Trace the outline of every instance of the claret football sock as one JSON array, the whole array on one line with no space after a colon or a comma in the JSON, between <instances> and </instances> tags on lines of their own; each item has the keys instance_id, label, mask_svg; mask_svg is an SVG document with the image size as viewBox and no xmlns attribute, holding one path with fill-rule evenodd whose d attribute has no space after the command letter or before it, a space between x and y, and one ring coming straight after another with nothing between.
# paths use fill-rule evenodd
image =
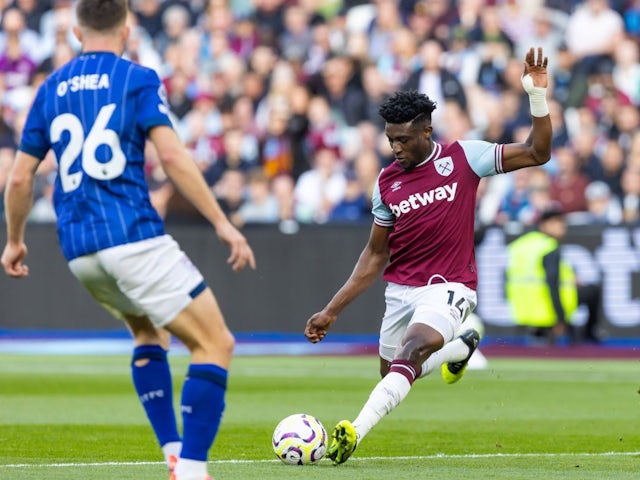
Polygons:
<instances>
[{"instance_id":1,"label":"claret football sock","mask_svg":"<svg viewBox=\"0 0 640 480\"><path fill-rule=\"evenodd\" d=\"M163 446L173 442L180 442L173 402L173 390L171 374L166 351L160 345L143 345L135 348L133 352L131 367L132 377L134 386L157 438L159 445Z\"/></svg>"}]
</instances>

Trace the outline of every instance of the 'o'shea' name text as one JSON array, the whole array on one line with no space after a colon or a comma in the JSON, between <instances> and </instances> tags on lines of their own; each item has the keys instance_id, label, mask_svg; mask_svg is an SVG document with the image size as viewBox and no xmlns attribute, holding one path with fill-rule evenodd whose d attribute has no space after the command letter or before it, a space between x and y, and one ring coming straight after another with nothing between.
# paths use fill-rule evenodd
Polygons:
<instances>
[{"instance_id":1,"label":"'o'shea' name text","mask_svg":"<svg viewBox=\"0 0 640 480\"><path fill-rule=\"evenodd\" d=\"M108 89L110 85L110 79L108 74L102 73L104 74L91 74L74 76L65 81L58 82L57 91L57 96L63 96L69 92L77 92L83 90L91 90Z\"/></svg>"}]
</instances>

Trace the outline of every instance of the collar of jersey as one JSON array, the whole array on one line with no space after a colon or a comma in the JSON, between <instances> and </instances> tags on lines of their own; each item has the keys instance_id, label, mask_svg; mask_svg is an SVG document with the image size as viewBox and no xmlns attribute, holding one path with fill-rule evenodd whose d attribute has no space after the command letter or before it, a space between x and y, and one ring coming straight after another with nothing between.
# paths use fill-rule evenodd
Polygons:
<instances>
[{"instance_id":1,"label":"collar of jersey","mask_svg":"<svg viewBox=\"0 0 640 480\"><path fill-rule=\"evenodd\" d=\"M79 53L79 56L95 55L99 55L110 54L116 56L117 56L116 53L115 53L111 51L84 51Z\"/></svg>"},{"instance_id":2,"label":"collar of jersey","mask_svg":"<svg viewBox=\"0 0 640 480\"><path fill-rule=\"evenodd\" d=\"M434 141L434 143L433 141L434 147L430 155L422 162L416 165L416 168L421 166L427 163L434 158L436 158L439 156L442 149L441 145Z\"/></svg>"}]
</instances>

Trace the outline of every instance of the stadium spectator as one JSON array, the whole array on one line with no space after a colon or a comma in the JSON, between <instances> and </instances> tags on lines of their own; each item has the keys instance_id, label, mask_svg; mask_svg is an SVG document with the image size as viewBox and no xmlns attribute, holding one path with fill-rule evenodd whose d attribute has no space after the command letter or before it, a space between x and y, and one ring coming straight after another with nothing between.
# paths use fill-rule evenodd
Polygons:
<instances>
[{"instance_id":1,"label":"stadium spectator","mask_svg":"<svg viewBox=\"0 0 640 480\"><path fill-rule=\"evenodd\" d=\"M313 154L313 167L301 175L296 182L294 194L295 204L295 218L301 223L314 223L321 224L326 222L331 211L335 205L343 199L346 187L346 179L338 157L334 150L323 148Z\"/></svg>"},{"instance_id":2,"label":"stadium spectator","mask_svg":"<svg viewBox=\"0 0 640 480\"><path fill-rule=\"evenodd\" d=\"M247 224L260 224L269 223L273 224L277 222L279 218L279 207L277 199L270 189L270 181L263 169L258 167L250 171L248 175L247 186L247 195L245 200L237 211L231 218L236 226L241 227Z\"/></svg>"},{"instance_id":3,"label":"stadium spectator","mask_svg":"<svg viewBox=\"0 0 640 480\"><path fill-rule=\"evenodd\" d=\"M37 46L39 39L36 33L26 29L25 19L21 11L15 8L11 8L3 15L2 24L3 29L0 35L0 73L3 77L5 90L9 90L29 85L36 71L39 58L32 56L35 52L40 51Z\"/></svg>"},{"instance_id":4,"label":"stadium spectator","mask_svg":"<svg viewBox=\"0 0 640 480\"><path fill-rule=\"evenodd\" d=\"M607 0L587 0L575 8L570 14L565 34L565 40L569 51L574 59L572 71L571 90L584 91L583 98L577 97L577 101L582 102L587 91L586 85L590 76L611 70L613 61L612 57L616 46L624 37L624 24L621 15L611 8Z\"/></svg>"},{"instance_id":5,"label":"stadium spectator","mask_svg":"<svg viewBox=\"0 0 640 480\"><path fill-rule=\"evenodd\" d=\"M505 225L512 222L519 222L526 221L523 216L523 212L530 212L530 193L529 172L525 169L513 171L512 179L512 183L509 189L503 198L495 218L496 225Z\"/></svg>"},{"instance_id":6,"label":"stadium spectator","mask_svg":"<svg viewBox=\"0 0 640 480\"><path fill-rule=\"evenodd\" d=\"M57 218L53 201L53 194L56 172L48 174L44 179L44 183L39 189L43 194L36 200L35 200L27 218L27 222L44 223L52 223L56 222Z\"/></svg>"},{"instance_id":7,"label":"stadium spectator","mask_svg":"<svg viewBox=\"0 0 640 480\"><path fill-rule=\"evenodd\" d=\"M466 110L467 106L467 100L465 92L462 86L453 74L441 66L444 59L442 46L439 42L432 40L427 40L420 48L420 68L413 72L402 87L405 90L416 90L429 96L436 104L441 105L446 101L450 100L458 104L462 109ZM439 112L434 112L434 119L435 127L438 128L436 121L445 114L444 109Z\"/></svg>"},{"instance_id":8,"label":"stadium spectator","mask_svg":"<svg viewBox=\"0 0 640 480\"><path fill-rule=\"evenodd\" d=\"M376 181L381 169L381 164L380 159L376 151L370 148L367 148L362 150L354 160L352 168L361 185L361 187L366 194L368 199L372 198L374 188L375 188Z\"/></svg>"},{"instance_id":9,"label":"stadium spectator","mask_svg":"<svg viewBox=\"0 0 640 480\"><path fill-rule=\"evenodd\" d=\"M422 7L426 16L428 16L430 21L430 29L433 33L433 37L441 41L445 41L451 38L451 30L461 22L456 4L461 2L454 2L450 0L439 0L427 1L423 0L415 3L414 12Z\"/></svg>"},{"instance_id":10,"label":"stadium spectator","mask_svg":"<svg viewBox=\"0 0 640 480\"><path fill-rule=\"evenodd\" d=\"M145 30L134 22L138 20L132 15L129 16L130 34L123 55L126 58L134 62L152 69L161 75L162 71L162 60L160 55L155 49L151 38ZM59 41L56 50L60 48L60 44L65 44Z\"/></svg>"},{"instance_id":11,"label":"stadium spectator","mask_svg":"<svg viewBox=\"0 0 640 480\"><path fill-rule=\"evenodd\" d=\"M375 7L374 17L367 28L367 32L369 39L369 52L371 60L377 63L381 56L392 51L392 46L395 32L403 27L403 19L396 0L376 0Z\"/></svg>"},{"instance_id":12,"label":"stadium spectator","mask_svg":"<svg viewBox=\"0 0 640 480\"><path fill-rule=\"evenodd\" d=\"M631 225L636 225L640 224L640 161L636 161L635 164L627 166L623 172L621 181L622 189L622 197L623 219L624 222Z\"/></svg>"},{"instance_id":13,"label":"stadium spectator","mask_svg":"<svg viewBox=\"0 0 640 480\"><path fill-rule=\"evenodd\" d=\"M46 13L49 7L49 2L33 0L15 0L15 5L24 15L26 22L26 27L33 32L39 32L41 24L40 24L43 14ZM4 9L3 3L9 3L7 2L0 2L0 8Z\"/></svg>"},{"instance_id":14,"label":"stadium spectator","mask_svg":"<svg viewBox=\"0 0 640 480\"><path fill-rule=\"evenodd\" d=\"M220 180L213 188L214 193L223 212L229 217L233 217L239 210L244 203L246 198L246 176L242 171L235 169L228 169L223 174Z\"/></svg>"},{"instance_id":15,"label":"stadium spectator","mask_svg":"<svg viewBox=\"0 0 640 480\"><path fill-rule=\"evenodd\" d=\"M628 34L636 37L640 37L640 3L636 0L635 1L625 2L627 4L623 14L625 24L625 28Z\"/></svg>"},{"instance_id":16,"label":"stadium spectator","mask_svg":"<svg viewBox=\"0 0 640 480\"><path fill-rule=\"evenodd\" d=\"M567 128L564 116L564 110L561 104L555 100L550 100L549 103L550 114L553 127L552 146L554 150L557 148L564 147L570 144L569 134Z\"/></svg>"},{"instance_id":17,"label":"stadium spectator","mask_svg":"<svg viewBox=\"0 0 640 480\"><path fill-rule=\"evenodd\" d=\"M309 118L307 114L309 107L311 96L309 89L305 86L301 85L296 85L290 93L290 112L287 123L287 132L290 138L290 145L293 165L291 174L296 180L305 171L310 168L310 162L308 156L308 146L306 141L309 130Z\"/></svg>"},{"instance_id":18,"label":"stadium spectator","mask_svg":"<svg viewBox=\"0 0 640 480\"><path fill-rule=\"evenodd\" d=\"M522 83L530 97L532 127L526 143L498 145L480 141L458 141L448 145L436 143L432 138L431 114L436 106L427 96L414 90L393 94L379 109L386 123L385 130L396 161L383 170L378 179L373 199L374 220L368 240L349 278L322 310L314 314L306 322L305 335L312 344L323 340L343 309L370 286L383 271L387 286L385 294L386 309L380 332L380 372L382 377L353 423L347 420L340 421L334 428L327 455L336 465L345 462L372 428L405 398L416 379L439 368L446 383L454 383L463 376L468 361L478 345L479 333L472 329L460 332L462 322L477 304L476 290L477 276L474 255L474 238L475 198L480 178L546 163L551 155L551 125L546 102L547 78L547 57L532 48L525 58Z\"/></svg>"},{"instance_id":19,"label":"stadium spectator","mask_svg":"<svg viewBox=\"0 0 640 480\"><path fill-rule=\"evenodd\" d=\"M162 12L162 4L161 0L134 0L132 3L132 7L140 26L145 29L151 38L155 38L163 31Z\"/></svg>"},{"instance_id":20,"label":"stadium spectator","mask_svg":"<svg viewBox=\"0 0 640 480\"><path fill-rule=\"evenodd\" d=\"M180 40L181 35L187 31L190 25L190 14L186 7L179 4L173 4L161 13L162 23L162 29L157 32L153 38L155 47L159 52L163 56L167 48L171 45L177 44Z\"/></svg>"},{"instance_id":21,"label":"stadium spectator","mask_svg":"<svg viewBox=\"0 0 640 480\"><path fill-rule=\"evenodd\" d=\"M307 134L307 143L309 150L309 155L313 156L318 151L322 149L330 149L339 154L341 153L341 135L340 128L334 117L327 98L317 95L310 98L307 113L309 120L309 126Z\"/></svg>"},{"instance_id":22,"label":"stadium spectator","mask_svg":"<svg viewBox=\"0 0 640 480\"><path fill-rule=\"evenodd\" d=\"M41 18L39 32L41 38L41 42L38 49L34 53L41 58L45 58L53 53L53 51L59 43L68 43L76 52L80 51L81 45L73 33L72 27L74 22L75 16L73 9L74 4L73 0L53 0L51 3L51 9L44 12Z\"/></svg>"},{"instance_id":23,"label":"stadium spectator","mask_svg":"<svg viewBox=\"0 0 640 480\"><path fill-rule=\"evenodd\" d=\"M625 153L621 145L614 140L608 140L601 149L599 159L599 169L590 175L590 180L595 181L601 181L607 184L611 193L619 199L622 194L622 186L621 184L622 172L626 166Z\"/></svg>"},{"instance_id":24,"label":"stadium spectator","mask_svg":"<svg viewBox=\"0 0 640 480\"><path fill-rule=\"evenodd\" d=\"M548 209L553 203L551 192L551 177L549 172L542 168L531 168L529 172L529 205L520 213L520 223L525 226L530 226L535 225L542 213Z\"/></svg>"},{"instance_id":25,"label":"stadium spectator","mask_svg":"<svg viewBox=\"0 0 640 480\"><path fill-rule=\"evenodd\" d=\"M274 103L268 113L269 117L266 127L266 131L260 142L260 162L267 176L272 178L280 174L292 174L294 169L293 161L292 140L288 130L289 108L284 102L278 105Z\"/></svg>"},{"instance_id":26,"label":"stadium spectator","mask_svg":"<svg viewBox=\"0 0 640 480\"><path fill-rule=\"evenodd\" d=\"M631 38L625 38L616 46L613 54L615 63L612 72L614 85L630 99L635 106L640 106L640 69L640 47L638 43Z\"/></svg>"},{"instance_id":27,"label":"stadium spectator","mask_svg":"<svg viewBox=\"0 0 640 480\"><path fill-rule=\"evenodd\" d=\"M246 14L236 18L231 27L231 31L229 35L230 48L236 55L246 61L248 60L255 49L259 46L259 41L257 27Z\"/></svg>"},{"instance_id":28,"label":"stadium spectator","mask_svg":"<svg viewBox=\"0 0 640 480\"><path fill-rule=\"evenodd\" d=\"M167 94L167 101L173 114L180 120L192 110L193 106L193 100L189 91L192 87L192 81L182 68L175 68L169 77L164 79L163 83Z\"/></svg>"},{"instance_id":29,"label":"stadium spectator","mask_svg":"<svg viewBox=\"0 0 640 480\"><path fill-rule=\"evenodd\" d=\"M284 31L285 4L284 0L255 0L251 18L253 22L258 28L258 32L259 44L273 47L277 46L278 39Z\"/></svg>"},{"instance_id":30,"label":"stadium spectator","mask_svg":"<svg viewBox=\"0 0 640 480\"><path fill-rule=\"evenodd\" d=\"M614 114L612 127L609 131L608 138L618 142L625 152L629 150L632 141L632 137L640 130L640 107L628 104L620 106Z\"/></svg>"},{"instance_id":31,"label":"stadium spectator","mask_svg":"<svg viewBox=\"0 0 640 480\"><path fill-rule=\"evenodd\" d=\"M155 144L160 160L171 180L211 223L220 239L232 249L229 262L234 270L255 266L254 255L245 238L228 221L172 128L167 107L160 95L161 81L155 72L120 58L128 35L126 1L79 0L76 7L78 26L74 29L84 52L61 69L60 76L51 75L39 89L24 128L20 146L7 183L6 199L7 241L0 261L9 277L24 278L30 273L26 264L25 225L32 202L35 171L50 149L54 151L59 167L54 193L58 222L59 243L74 275L110 313L126 322L135 340L131 368L134 386L164 454L172 480L207 480L207 457L220 424L234 341L212 292L196 268L172 238L164 233L163 223L152 206L144 179L144 146L147 138ZM181 340L192 355L182 393L182 437L179 433L173 403L171 371L166 357L171 333ZM77 155L84 149L81 169L70 172L62 158L77 142ZM70 78L74 71L97 79L95 83L86 82L77 92L59 79ZM95 132L109 139L110 149L100 149L93 139ZM125 100L110 104L112 97ZM97 93L109 88L109 96Z\"/></svg>"},{"instance_id":32,"label":"stadium spectator","mask_svg":"<svg viewBox=\"0 0 640 480\"><path fill-rule=\"evenodd\" d=\"M347 126L351 127L355 126L360 122L367 119L366 97L362 88L358 67L353 60L345 55L338 55L328 60L322 68L319 94L327 100L331 108L333 117L338 123L339 127Z\"/></svg>"},{"instance_id":33,"label":"stadium spectator","mask_svg":"<svg viewBox=\"0 0 640 480\"><path fill-rule=\"evenodd\" d=\"M601 338L598 326L601 303L601 286L597 284L581 284L572 266L562 257L560 243L566 235L567 225L565 215L561 207L557 205L552 205L543 212L537 222L537 230L526 233L508 245L509 257L505 284L507 299L510 305L513 319L516 324L527 328L533 337L546 342L555 343L562 337L567 336L571 342L581 341L595 343L601 343ZM579 304L585 304L588 309L588 317L582 334L578 336L576 329L572 324L574 314Z\"/></svg>"},{"instance_id":34,"label":"stadium spectator","mask_svg":"<svg viewBox=\"0 0 640 480\"><path fill-rule=\"evenodd\" d=\"M293 176L282 174L275 177L271 180L272 191L278 203L278 222L281 233L289 234L296 233L299 228L298 224L295 218L295 198L294 194L295 188L295 181Z\"/></svg>"},{"instance_id":35,"label":"stadium spectator","mask_svg":"<svg viewBox=\"0 0 640 480\"><path fill-rule=\"evenodd\" d=\"M591 180L582 172L579 160L572 150L567 147L562 147L555 150L552 156L556 163L557 169L551 178L550 189L551 199L561 207L564 213L579 212L583 212L587 210L587 204L585 196L585 189Z\"/></svg>"},{"instance_id":36,"label":"stadium spectator","mask_svg":"<svg viewBox=\"0 0 640 480\"><path fill-rule=\"evenodd\" d=\"M284 29L281 35L277 39L279 51L283 58L289 61L304 64L307 59L307 52L310 50L313 40L310 27L311 15L303 6L294 4L288 7L284 12Z\"/></svg>"},{"instance_id":37,"label":"stadium spectator","mask_svg":"<svg viewBox=\"0 0 640 480\"><path fill-rule=\"evenodd\" d=\"M551 58L557 58L558 51L564 40L563 35L569 16L557 10L542 7L532 15L533 19L532 28L521 32L521 36L515 39L515 53L518 58L525 54L529 45L539 45L547 52ZM555 75L557 66L552 66L549 70ZM503 25L513 25L510 21L503 21ZM517 2L508 2L514 4Z\"/></svg>"},{"instance_id":38,"label":"stadium spectator","mask_svg":"<svg viewBox=\"0 0 640 480\"><path fill-rule=\"evenodd\" d=\"M587 211L576 214L567 215L567 222L570 224L595 225L619 225L622 221L622 208L618 197L612 194L610 187L605 182L599 181L594 181L589 184L585 190L585 197L587 204Z\"/></svg>"},{"instance_id":39,"label":"stadium spectator","mask_svg":"<svg viewBox=\"0 0 640 480\"><path fill-rule=\"evenodd\" d=\"M334 223L347 223L356 224L370 221L371 206L368 195L367 197L361 183L354 172L347 172L346 176L346 184L343 198L332 207L328 217L327 222Z\"/></svg>"},{"instance_id":40,"label":"stadium spectator","mask_svg":"<svg viewBox=\"0 0 640 480\"><path fill-rule=\"evenodd\" d=\"M418 42L414 33L409 28L399 28L395 32L392 38L391 49L380 55L376 63L376 69L379 73L381 77L383 86L386 87L387 92L399 89L407 80L409 76L419 67Z\"/></svg>"}]
</instances>

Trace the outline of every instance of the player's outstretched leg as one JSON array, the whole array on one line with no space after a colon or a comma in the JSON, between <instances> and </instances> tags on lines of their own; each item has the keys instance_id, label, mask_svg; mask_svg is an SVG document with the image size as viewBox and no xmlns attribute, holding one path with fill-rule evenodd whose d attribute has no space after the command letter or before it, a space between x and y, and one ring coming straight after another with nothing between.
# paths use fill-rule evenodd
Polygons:
<instances>
[{"instance_id":1,"label":"player's outstretched leg","mask_svg":"<svg viewBox=\"0 0 640 480\"><path fill-rule=\"evenodd\" d=\"M469 352L466 358L460 361L454 362L450 362L442 364L442 378L446 383L451 384L456 382L461 379L465 372L470 358L477 348L480 338L479 333L473 329L469 329L462 333L459 337L469 348Z\"/></svg>"},{"instance_id":2,"label":"player's outstretched leg","mask_svg":"<svg viewBox=\"0 0 640 480\"><path fill-rule=\"evenodd\" d=\"M343 463L350 457L355 450L357 445L357 438L355 429L349 420L342 420L337 424L332 433L331 437L331 442L327 450L327 457L331 459L335 465Z\"/></svg>"}]
</instances>

